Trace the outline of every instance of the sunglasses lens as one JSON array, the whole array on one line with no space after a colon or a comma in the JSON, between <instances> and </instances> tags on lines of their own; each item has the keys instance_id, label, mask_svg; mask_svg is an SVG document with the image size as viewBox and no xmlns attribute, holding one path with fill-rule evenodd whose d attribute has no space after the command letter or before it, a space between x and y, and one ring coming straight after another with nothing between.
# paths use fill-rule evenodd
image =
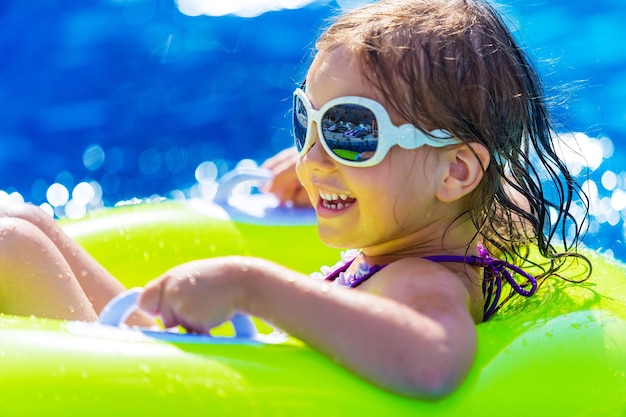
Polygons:
<instances>
[{"instance_id":1,"label":"sunglasses lens","mask_svg":"<svg viewBox=\"0 0 626 417\"><path fill-rule=\"evenodd\" d=\"M376 151L378 144L378 136L377 121L372 111L364 106L353 104L343 104L334 106L324 113L322 120L322 129L325 141L329 149L338 157L344 160L351 161L365 161L371 158Z\"/></svg>"},{"instance_id":2,"label":"sunglasses lens","mask_svg":"<svg viewBox=\"0 0 626 417\"><path fill-rule=\"evenodd\" d=\"M293 127L293 134L296 147L299 153L303 149L305 144L307 133L308 120L308 116L306 108L303 102L298 96L294 96L293 109L292 113L293 115L293 119L292 123Z\"/></svg>"}]
</instances>

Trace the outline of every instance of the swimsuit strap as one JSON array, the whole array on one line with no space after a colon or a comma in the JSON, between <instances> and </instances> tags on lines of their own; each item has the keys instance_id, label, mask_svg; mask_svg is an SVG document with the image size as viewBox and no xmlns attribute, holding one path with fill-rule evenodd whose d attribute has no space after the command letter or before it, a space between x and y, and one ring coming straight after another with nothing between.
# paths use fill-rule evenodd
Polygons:
<instances>
[{"instance_id":1,"label":"swimsuit strap","mask_svg":"<svg viewBox=\"0 0 626 417\"><path fill-rule=\"evenodd\" d=\"M487 321L494 314L497 309L502 291L503 279L507 281L514 291L520 295L525 297L529 297L536 293L538 286L536 278L519 267L513 264L503 260L491 257L487 250L479 245L478 250L479 256L444 255L428 256L422 258L436 263L445 262L460 262L485 268L487 275L495 279L483 279L483 294L485 298L483 321ZM349 281L349 287L355 288L387 265L374 265ZM349 268L356 258L346 262L326 276L325 280L330 281L334 281ZM527 283L521 285L513 278L516 273L527 279ZM530 283L530 289L524 288Z\"/></svg>"},{"instance_id":2,"label":"swimsuit strap","mask_svg":"<svg viewBox=\"0 0 626 417\"><path fill-rule=\"evenodd\" d=\"M359 274L360 276L351 279L349 285L351 288L355 288L368 279L387 265L376 265L369 267L366 273ZM343 273L349 268L356 258L355 258L345 263L325 277L325 280L330 281L334 281Z\"/></svg>"},{"instance_id":3,"label":"swimsuit strap","mask_svg":"<svg viewBox=\"0 0 626 417\"><path fill-rule=\"evenodd\" d=\"M347 262L346 262L342 265L326 276L325 279L327 281L334 281L339 277L340 273L345 272L354 261L357 258L354 258Z\"/></svg>"},{"instance_id":4,"label":"swimsuit strap","mask_svg":"<svg viewBox=\"0 0 626 417\"><path fill-rule=\"evenodd\" d=\"M461 262L485 268L490 276L494 278L493 280L483 280L483 294L485 297L485 303L483 321L487 321L495 313L502 290L503 278L507 281L514 291L520 295L525 297L529 297L536 293L538 285L536 278L519 267L506 261L491 257L486 249L478 245L479 256L460 256L450 255L428 256L423 258L435 262ZM513 274L518 274L527 279L528 283L521 285L514 279ZM524 288L529 282L532 287L529 289ZM494 284L495 286L495 295L494 292Z\"/></svg>"}]
</instances>

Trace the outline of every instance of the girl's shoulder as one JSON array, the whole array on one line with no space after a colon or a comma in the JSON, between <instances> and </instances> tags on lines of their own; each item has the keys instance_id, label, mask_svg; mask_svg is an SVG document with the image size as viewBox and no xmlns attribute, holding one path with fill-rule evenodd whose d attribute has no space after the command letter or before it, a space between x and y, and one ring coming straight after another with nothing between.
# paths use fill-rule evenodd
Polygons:
<instances>
[{"instance_id":1,"label":"girl's shoulder","mask_svg":"<svg viewBox=\"0 0 626 417\"><path fill-rule=\"evenodd\" d=\"M473 300L477 297L472 288L481 288L474 283L467 285L473 280L478 280L478 275L473 268L466 268L438 263L420 257L408 257L390 263L367 282L363 284L363 289L374 293L400 301L421 311L461 306L465 309L470 308L474 316ZM469 271L474 271L471 278L467 275Z\"/></svg>"},{"instance_id":2,"label":"girl's shoulder","mask_svg":"<svg viewBox=\"0 0 626 417\"><path fill-rule=\"evenodd\" d=\"M419 283L426 285L438 284L436 286L448 281L455 282L460 282L469 278L468 275L472 276L476 275L476 269L470 265L462 263L440 262L436 262L426 258L418 257L406 257L390 263L379 273L390 280L405 281L409 281L416 285Z\"/></svg>"}]
</instances>

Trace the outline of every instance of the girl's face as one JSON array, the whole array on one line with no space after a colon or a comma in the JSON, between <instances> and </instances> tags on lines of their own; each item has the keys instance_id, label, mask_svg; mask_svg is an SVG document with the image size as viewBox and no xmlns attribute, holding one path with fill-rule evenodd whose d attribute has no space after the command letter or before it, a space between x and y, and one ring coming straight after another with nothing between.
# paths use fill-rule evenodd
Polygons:
<instances>
[{"instance_id":1,"label":"girl's face","mask_svg":"<svg viewBox=\"0 0 626 417\"><path fill-rule=\"evenodd\" d=\"M328 245L343 248L362 248L366 254L371 256L392 254L410 247L440 245L442 232L439 228L449 226L449 218L442 215L444 211L435 196L435 183L439 175L438 150L425 146L411 151L394 146L379 165L366 168L345 166L331 159L317 142L320 138L314 137L315 143L308 153L298 159L297 173L317 213L320 238ZM391 111L381 96L362 76L359 64L351 52L343 48L336 48L329 51L319 53L314 60L307 75L306 92L314 108L318 109L332 99L344 96L359 96L376 100L386 108L393 123L397 126L407 122ZM310 133L316 135L316 128Z\"/></svg>"}]
</instances>

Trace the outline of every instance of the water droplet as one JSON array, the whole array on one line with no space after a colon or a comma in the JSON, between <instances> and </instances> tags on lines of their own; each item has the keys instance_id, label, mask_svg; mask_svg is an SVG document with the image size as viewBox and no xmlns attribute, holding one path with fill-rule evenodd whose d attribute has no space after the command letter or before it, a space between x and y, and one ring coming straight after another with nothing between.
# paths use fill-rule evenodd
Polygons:
<instances>
[{"instance_id":1,"label":"water droplet","mask_svg":"<svg viewBox=\"0 0 626 417\"><path fill-rule=\"evenodd\" d=\"M145 374L150 374L151 371L149 366L147 364L143 364L143 363L138 365L141 372Z\"/></svg>"},{"instance_id":2,"label":"water droplet","mask_svg":"<svg viewBox=\"0 0 626 417\"><path fill-rule=\"evenodd\" d=\"M324 293L326 293L330 291L330 285L329 285L325 283L321 285L321 291Z\"/></svg>"},{"instance_id":3,"label":"water droplet","mask_svg":"<svg viewBox=\"0 0 626 417\"><path fill-rule=\"evenodd\" d=\"M70 312L70 313L74 313L75 311L75 307L70 305L68 308Z\"/></svg>"}]
</instances>

